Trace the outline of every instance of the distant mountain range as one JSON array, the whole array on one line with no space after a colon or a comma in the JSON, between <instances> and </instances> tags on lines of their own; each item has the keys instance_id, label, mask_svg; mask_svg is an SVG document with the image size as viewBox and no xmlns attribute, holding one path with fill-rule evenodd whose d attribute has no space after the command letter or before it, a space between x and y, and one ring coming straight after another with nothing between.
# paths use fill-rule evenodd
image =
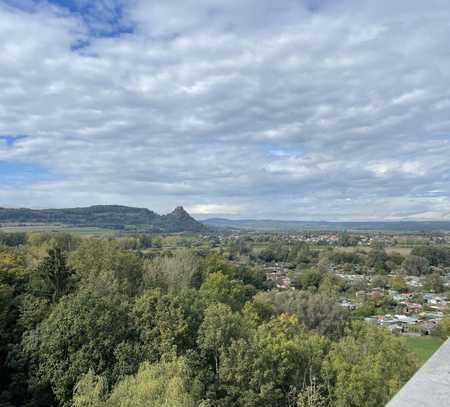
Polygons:
<instances>
[{"instance_id":1,"label":"distant mountain range","mask_svg":"<svg viewBox=\"0 0 450 407\"><path fill-rule=\"evenodd\" d=\"M147 232L175 233L180 232L206 232L212 228L243 229L266 231L302 231L306 230L317 231L381 231L404 232L450 232L450 221L385 221L351 222L305 221L262 220L246 219L236 220L221 218L211 218L199 222L189 215L184 208L180 206L170 213L165 215L160 215L148 209L116 205L97 205L89 207L54 209L0 208L0 225L19 224L23 225L38 224L58 224L81 227L96 227L121 230L133 230Z\"/></svg>"},{"instance_id":2,"label":"distant mountain range","mask_svg":"<svg viewBox=\"0 0 450 407\"><path fill-rule=\"evenodd\" d=\"M60 224L85 227L96 227L118 229L135 228L142 231L163 232L171 233L176 232L203 232L209 229L205 225L192 218L181 206L176 208L173 212L165 215L160 215L146 208L137 208L125 206L113 205L99 205L87 207L79 208L55 209L44 209L40 210L21 208L17 209L11 208L0 208L0 224Z\"/></svg>"},{"instance_id":3,"label":"distant mountain range","mask_svg":"<svg viewBox=\"0 0 450 407\"><path fill-rule=\"evenodd\" d=\"M275 231L300 231L304 230L325 231L381 231L404 232L450 232L450 221L387 221L349 222L308 221L292 221L270 220L258 220L250 219L234 220L222 218L211 218L201 221L205 224L211 227L215 227L237 229L245 229Z\"/></svg>"}]
</instances>

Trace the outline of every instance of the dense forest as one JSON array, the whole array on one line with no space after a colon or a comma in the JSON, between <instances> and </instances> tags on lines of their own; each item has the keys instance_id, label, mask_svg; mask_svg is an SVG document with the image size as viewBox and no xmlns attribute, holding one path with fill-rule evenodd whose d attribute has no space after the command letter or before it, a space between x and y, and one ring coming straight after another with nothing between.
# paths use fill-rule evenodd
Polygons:
<instances>
[{"instance_id":1,"label":"dense forest","mask_svg":"<svg viewBox=\"0 0 450 407\"><path fill-rule=\"evenodd\" d=\"M60 224L80 226L88 226L117 229L124 229L128 227L132 227L155 232L201 232L207 230L206 226L192 218L182 207L178 207L172 212L166 215L159 215L152 211L145 208L137 208L115 205L97 205L92 207L61 209L48 209L36 210L23 208L19 209L7 208L0 208L0 223L31 224L35 223L42 224Z\"/></svg>"},{"instance_id":2,"label":"dense forest","mask_svg":"<svg viewBox=\"0 0 450 407\"><path fill-rule=\"evenodd\" d=\"M249 265L237 265L216 250L181 249L173 253L150 254L141 249L148 246L145 236L137 236L133 245L128 244L131 238L84 237L63 233L1 234L0 257L0 407L76 406L111 406L224 407L228 406L369 407L382 407L416 370L417 361L401 340L385 330L356 319L345 309L336 305L339 285L330 274L320 268L299 282L297 290L276 290L260 268ZM304 246L298 246L296 251L285 252L300 265L318 256ZM279 256L280 249L269 248L259 256Z\"/></svg>"}]
</instances>

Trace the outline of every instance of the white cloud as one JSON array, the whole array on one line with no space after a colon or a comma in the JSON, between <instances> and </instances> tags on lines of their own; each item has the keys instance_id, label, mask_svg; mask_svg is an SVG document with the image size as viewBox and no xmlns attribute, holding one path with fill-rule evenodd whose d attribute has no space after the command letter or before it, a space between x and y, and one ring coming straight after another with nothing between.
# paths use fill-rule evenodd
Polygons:
<instances>
[{"instance_id":1,"label":"white cloud","mask_svg":"<svg viewBox=\"0 0 450 407\"><path fill-rule=\"evenodd\" d=\"M195 205L188 207L189 212L190 211L195 215L209 215L213 214L234 215L239 215L241 212L241 207L236 205L212 204L198 204L200 205Z\"/></svg>"},{"instance_id":2,"label":"white cloud","mask_svg":"<svg viewBox=\"0 0 450 407\"><path fill-rule=\"evenodd\" d=\"M298 218L351 218L446 217L450 209L448 104L450 99L450 58L447 45L450 34L450 5L444 1L327 1L301 2L289 0L280 4L269 0L233 1L193 1L152 2L140 1L103 1L91 7L88 16L75 15L55 6L43 5L27 11L0 5L0 135L30 135L10 145L0 144L0 160L28 162L46 168L54 179L0 188L0 206L63 206L96 203L122 203L149 207L164 213L180 203L199 213L225 213L246 216ZM110 32L119 13L122 24L134 25L132 32L111 36L92 36L92 32Z\"/></svg>"},{"instance_id":3,"label":"white cloud","mask_svg":"<svg viewBox=\"0 0 450 407\"><path fill-rule=\"evenodd\" d=\"M428 95L428 91L421 89L416 89L409 92L405 93L394 99L392 103L395 105L397 104L399 105L406 104L406 105L419 102L427 99Z\"/></svg>"}]
</instances>

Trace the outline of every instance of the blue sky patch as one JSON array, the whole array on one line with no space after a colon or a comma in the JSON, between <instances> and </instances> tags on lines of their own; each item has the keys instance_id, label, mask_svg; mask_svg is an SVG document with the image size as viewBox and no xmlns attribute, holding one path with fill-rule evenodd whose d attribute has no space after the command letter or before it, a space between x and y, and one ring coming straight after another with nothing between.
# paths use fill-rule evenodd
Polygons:
<instances>
[{"instance_id":1,"label":"blue sky patch","mask_svg":"<svg viewBox=\"0 0 450 407\"><path fill-rule=\"evenodd\" d=\"M17 161L12 161L0 160L0 184L22 184L32 182L43 181L51 179L52 177L49 171L41 166Z\"/></svg>"},{"instance_id":2,"label":"blue sky patch","mask_svg":"<svg viewBox=\"0 0 450 407\"><path fill-rule=\"evenodd\" d=\"M304 150L300 148L282 147L273 144L267 143L262 145L265 152L270 156L280 157L295 156L300 156L304 155Z\"/></svg>"},{"instance_id":3,"label":"blue sky patch","mask_svg":"<svg viewBox=\"0 0 450 407\"><path fill-rule=\"evenodd\" d=\"M269 151L269 154L273 156L280 157L285 157L300 156L304 154L303 150L297 149L274 149Z\"/></svg>"},{"instance_id":4,"label":"blue sky patch","mask_svg":"<svg viewBox=\"0 0 450 407\"><path fill-rule=\"evenodd\" d=\"M67 10L72 14L80 16L86 23L90 30L90 35L95 37L97 36L116 37L124 34L133 32L133 28L130 24L125 22L126 21L123 2L119 0L98 0L94 1L90 0L49 0L49 2Z\"/></svg>"},{"instance_id":5,"label":"blue sky patch","mask_svg":"<svg viewBox=\"0 0 450 407\"><path fill-rule=\"evenodd\" d=\"M18 8L31 11L42 5L51 4L65 10L74 16L81 17L84 21L89 30L90 37L115 37L133 32L133 27L131 23L127 22L124 9L124 1L120 0L25 0L2 0L11 7ZM73 46L77 49L87 46L90 42L84 42Z\"/></svg>"},{"instance_id":6,"label":"blue sky patch","mask_svg":"<svg viewBox=\"0 0 450 407\"><path fill-rule=\"evenodd\" d=\"M29 137L25 135L0 135L0 142L5 142L8 147L15 145L17 141Z\"/></svg>"}]
</instances>

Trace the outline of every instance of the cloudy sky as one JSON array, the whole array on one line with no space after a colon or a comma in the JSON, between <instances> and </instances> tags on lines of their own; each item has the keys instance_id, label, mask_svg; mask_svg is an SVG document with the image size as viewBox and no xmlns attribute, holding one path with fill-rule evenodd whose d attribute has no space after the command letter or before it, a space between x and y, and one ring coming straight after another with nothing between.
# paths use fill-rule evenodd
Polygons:
<instances>
[{"instance_id":1,"label":"cloudy sky","mask_svg":"<svg viewBox=\"0 0 450 407\"><path fill-rule=\"evenodd\" d=\"M369 219L450 219L450 2L446 0L143 0L0 0L0 206L43 207L66 207L96 204L121 204L146 207L165 213L182 204L199 218L214 216L292 219L364 220Z\"/></svg>"}]
</instances>

